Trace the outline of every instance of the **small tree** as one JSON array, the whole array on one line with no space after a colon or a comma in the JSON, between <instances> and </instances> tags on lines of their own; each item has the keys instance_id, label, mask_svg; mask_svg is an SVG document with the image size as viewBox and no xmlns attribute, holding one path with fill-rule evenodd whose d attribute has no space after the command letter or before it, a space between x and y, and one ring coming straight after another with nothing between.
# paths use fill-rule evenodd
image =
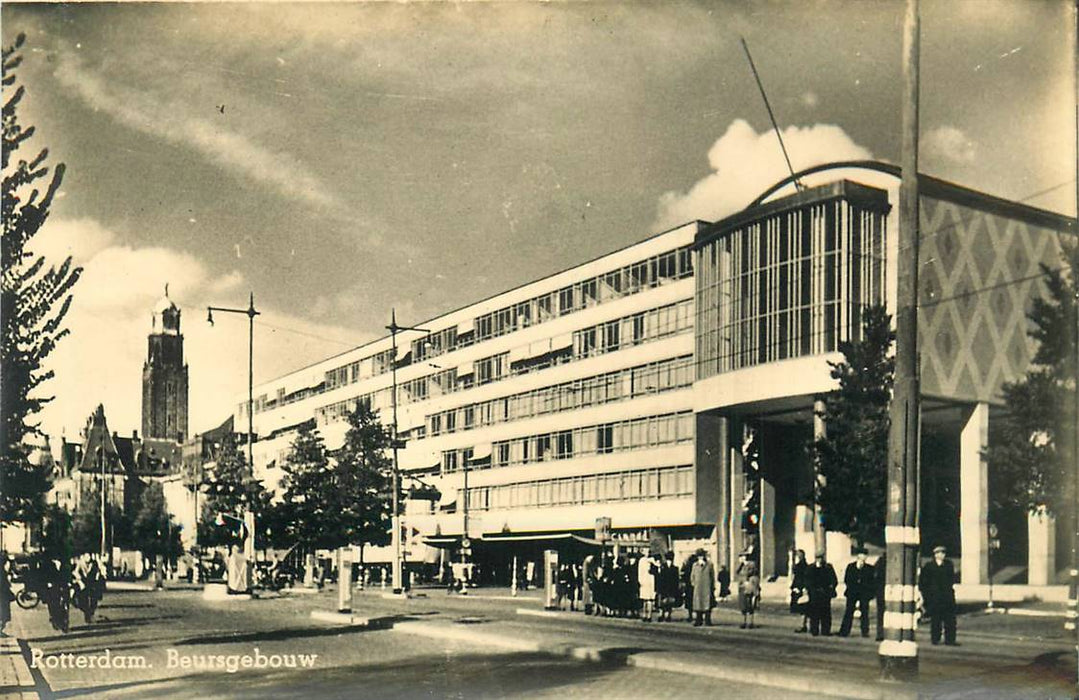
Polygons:
<instances>
[{"instance_id":1,"label":"small tree","mask_svg":"<svg viewBox=\"0 0 1079 700\"><path fill-rule=\"evenodd\" d=\"M361 545L361 560L364 546L369 544L378 546L388 544L391 538L392 474L392 462L388 454L391 447L391 434L366 403L361 403L347 417L349 426L343 446L337 454L337 473L342 495L346 500L342 505L344 517L344 536L349 542Z\"/></svg>"},{"instance_id":2,"label":"small tree","mask_svg":"<svg viewBox=\"0 0 1079 700\"><path fill-rule=\"evenodd\" d=\"M2 152L2 245L0 249L0 427L0 521L38 521L44 513L44 495L49 487L49 476L44 469L30 464L25 438L40 432L34 418L51 398L39 392L53 373L44 369L42 365L68 331L61 326L73 299L70 292L82 272L69 257L57 268L26 248L45 222L64 173L64 164L58 164L47 182L43 196L35 183L49 176L46 148L26 160L12 157L34 132L34 127L23 128L17 117L17 107L25 94L23 85L11 90L16 83L15 69L23 62L18 51L26 37L21 33L13 45L2 50L2 82L5 99L2 110L3 137Z\"/></svg>"},{"instance_id":3,"label":"small tree","mask_svg":"<svg viewBox=\"0 0 1079 700\"><path fill-rule=\"evenodd\" d=\"M1079 245L1071 244L1062 251L1064 270L1051 269L1043 265L1047 297L1035 299L1028 314L1031 323L1028 334L1038 345L1031 365L1023 379L1003 384L1002 393L1008 411L1002 418L991 422L989 445L985 452L991 480L990 492L994 507L1020 507L1033 512L1043 507L1050 513L1058 514L1074 504L1076 353L1076 272L1079 268Z\"/></svg>"},{"instance_id":4,"label":"small tree","mask_svg":"<svg viewBox=\"0 0 1079 700\"><path fill-rule=\"evenodd\" d=\"M285 462L282 466L285 473L283 484L284 492L282 515L288 534L306 548L335 547L340 544L341 512L336 508L339 502L336 481L323 440L315 429L313 421L309 421L300 426Z\"/></svg>"},{"instance_id":5,"label":"small tree","mask_svg":"<svg viewBox=\"0 0 1079 700\"><path fill-rule=\"evenodd\" d=\"M200 546L218 546L237 543L241 525L233 518L241 518L243 513L250 508L257 520L269 504L271 495L258 480L253 479L239 438L234 434L223 439L215 464L208 472L205 485L207 492L200 516L199 539ZM219 525L219 518L225 522Z\"/></svg>"},{"instance_id":6,"label":"small tree","mask_svg":"<svg viewBox=\"0 0 1079 700\"><path fill-rule=\"evenodd\" d=\"M823 416L827 436L812 443L811 456L823 481L817 485L816 497L821 507L825 527L829 530L847 533L859 542L880 541L883 533L886 500L889 417L889 405L894 378L894 358L888 354L895 337L890 318L883 306L876 306L864 310L861 340L839 343L844 361L831 364L831 377L839 381L839 388L825 397Z\"/></svg>"},{"instance_id":7,"label":"small tree","mask_svg":"<svg viewBox=\"0 0 1079 700\"><path fill-rule=\"evenodd\" d=\"M172 521L172 517L168 512L163 488L160 483L152 482L143 491L131 524L131 536L133 547L150 558L160 554L171 558L180 550L179 530Z\"/></svg>"}]
</instances>

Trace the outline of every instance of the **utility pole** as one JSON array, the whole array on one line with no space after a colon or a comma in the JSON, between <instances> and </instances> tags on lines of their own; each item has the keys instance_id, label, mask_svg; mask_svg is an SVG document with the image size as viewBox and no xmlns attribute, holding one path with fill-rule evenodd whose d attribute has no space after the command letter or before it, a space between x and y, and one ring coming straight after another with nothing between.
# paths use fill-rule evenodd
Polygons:
<instances>
[{"instance_id":1,"label":"utility pole","mask_svg":"<svg viewBox=\"0 0 1079 700\"><path fill-rule=\"evenodd\" d=\"M1066 629L1072 630L1075 636L1077 683L1079 687L1079 623L1079 567L1079 270L1071 269L1074 298L1075 314L1075 330L1073 351L1076 356L1076 366L1073 375L1074 401L1073 432L1074 481L1073 485L1075 501L1072 516L1072 558L1070 572L1070 585L1068 619ZM1074 33L1073 56L1075 67L1074 79L1075 101L1075 125L1076 147L1075 157L1076 213L1076 229L1077 245L1079 245L1079 0L1075 0L1073 11ZM1078 254L1072 257L1073 261L1079 259Z\"/></svg>"},{"instance_id":2,"label":"utility pole","mask_svg":"<svg viewBox=\"0 0 1079 700\"><path fill-rule=\"evenodd\" d=\"M917 312L919 241L918 139L919 123L919 62L920 24L917 0L907 0L903 37L902 71L903 75L902 138L897 270L895 382L890 412L891 419L888 448L888 497L885 533L887 563L884 618L885 636L879 647L882 680L912 681L918 675L918 649L915 640L915 590L920 540L918 516L920 399Z\"/></svg>"},{"instance_id":3,"label":"utility pole","mask_svg":"<svg viewBox=\"0 0 1079 700\"><path fill-rule=\"evenodd\" d=\"M391 401L392 409L392 506L392 546L394 554L392 570L392 592L399 595L403 591L402 550L400 520L400 489L398 451L403 444L398 437L398 416L397 349L396 334L402 331L416 331L430 333L426 328L399 326L396 321L395 309L391 309L391 324L385 328L391 332L391 346L392 350L391 365L392 391Z\"/></svg>"},{"instance_id":4,"label":"utility pole","mask_svg":"<svg viewBox=\"0 0 1079 700\"><path fill-rule=\"evenodd\" d=\"M247 467L250 477L254 477L253 454L253 326L254 318L261 313L254 308L253 292L250 292L249 305L247 309L208 306L208 312L207 321L213 326L213 311L247 315L249 322L248 385L247 415L248 419L247 442ZM248 562L253 562L255 555L255 518L249 503L243 514L243 523L246 530L246 536L244 542L244 555Z\"/></svg>"},{"instance_id":5,"label":"utility pole","mask_svg":"<svg viewBox=\"0 0 1079 700\"><path fill-rule=\"evenodd\" d=\"M107 506L106 491L106 474L103 443L96 448L99 463L100 473L100 515L101 525L100 554L102 558L102 563L106 562L108 553L107 544L106 507Z\"/></svg>"}]
</instances>

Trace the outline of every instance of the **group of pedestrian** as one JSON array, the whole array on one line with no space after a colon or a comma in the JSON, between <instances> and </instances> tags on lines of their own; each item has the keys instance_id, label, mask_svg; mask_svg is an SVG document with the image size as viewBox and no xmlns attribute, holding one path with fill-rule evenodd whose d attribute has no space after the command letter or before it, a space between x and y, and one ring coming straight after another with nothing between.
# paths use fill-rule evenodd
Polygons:
<instances>
[{"instance_id":1,"label":"group of pedestrian","mask_svg":"<svg viewBox=\"0 0 1079 700\"><path fill-rule=\"evenodd\" d=\"M673 562L673 553L662 555L654 554L587 557L573 582L577 587L584 612L601 616L638 617L645 622L652 622L658 612L658 621L671 621L674 609L680 604L678 572Z\"/></svg>"},{"instance_id":2,"label":"group of pedestrian","mask_svg":"<svg viewBox=\"0 0 1079 700\"><path fill-rule=\"evenodd\" d=\"M823 552L817 552L813 564L807 564L804 550L796 550L793 557L791 584L790 611L802 617L801 625L795 632L830 637L832 628L831 602L837 595L838 580L834 568L826 560ZM838 635L845 638L851 634L856 611L859 617L861 637L868 637L870 632L870 603L876 601L877 641L883 641L886 579L886 559L881 556L875 564L868 564L868 552L860 546L855 552L855 560L849 563L844 574L845 608ZM925 614L931 619L931 640L934 645L941 643L942 633L945 645L956 646L956 604L954 592L955 572L943 546L936 546L932 560L921 568L918 585L922 597Z\"/></svg>"}]
</instances>

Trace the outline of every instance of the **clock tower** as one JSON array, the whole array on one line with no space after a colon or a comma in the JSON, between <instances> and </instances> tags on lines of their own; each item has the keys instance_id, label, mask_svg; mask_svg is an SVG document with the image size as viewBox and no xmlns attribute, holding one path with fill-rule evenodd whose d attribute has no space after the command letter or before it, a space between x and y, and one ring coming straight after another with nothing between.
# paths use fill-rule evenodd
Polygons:
<instances>
[{"instance_id":1,"label":"clock tower","mask_svg":"<svg viewBox=\"0 0 1079 700\"><path fill-rule=\"evenodd\" d=\"M188 369L183 356L183 337L180 331L180 310L168 296L168 285L165 286L165 296L158 301L153 309L151 333L148 337L148 352L143 371L142 414L142 430L144 439L155 439L181 442L186 439L188 426Z\"/></svg>"}]
</instances>

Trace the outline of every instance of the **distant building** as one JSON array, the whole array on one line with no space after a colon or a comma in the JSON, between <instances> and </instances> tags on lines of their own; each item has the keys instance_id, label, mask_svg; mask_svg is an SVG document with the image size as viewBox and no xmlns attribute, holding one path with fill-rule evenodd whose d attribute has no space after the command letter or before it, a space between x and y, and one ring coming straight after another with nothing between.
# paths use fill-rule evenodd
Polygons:
<instances>
[{"instance_id":1,"label":"distant building","mask_svg":"<svg viewBox=\"0 0 1079 700\"><path fill-rule=\"evenodd\" d=\"M183 336L180 331L181 310L169 299L166 285L165 295L154 307L152 319L152 331L148 338L148 351L143 370L142 415L142 431L147 439L162 440L179 443L186 439L188 427L188 369L183 356Z\"/></svg>"}]
</instances>

